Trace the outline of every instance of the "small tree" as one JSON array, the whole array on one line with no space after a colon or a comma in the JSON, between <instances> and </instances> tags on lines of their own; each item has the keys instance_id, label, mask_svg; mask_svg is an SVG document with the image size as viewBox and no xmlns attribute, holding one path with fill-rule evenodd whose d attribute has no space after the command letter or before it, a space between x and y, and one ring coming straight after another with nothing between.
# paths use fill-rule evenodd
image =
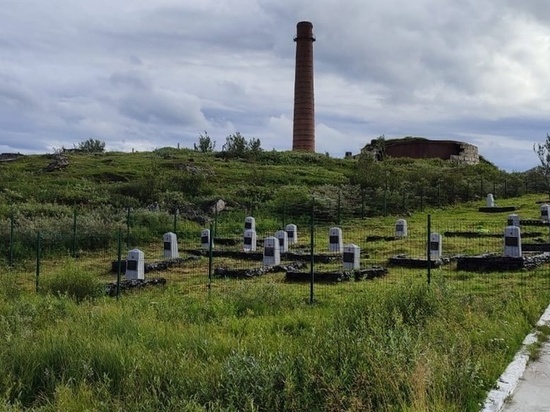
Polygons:
<instances>
[{"instance_id":1,"label":"small tree","mask_svg":"<svg viewBox=\"0 0 550 412\"><path fill-rule=\"evenodd\" d=\"M226 137L226 143L223 145L222 150L233 156L238 157L243 157L248 148L248 144L245 138L238 132L235 133Z\"/></svg>"},{"instance_id":2,"label":"small tree","mask_svg":"<svg viewBox=\"0 0 550 412\"><path fill-rule=\"evenodd\" d=\"M97 139L93 139L91 138L87 140L80 142L77 147L80 151L88 153L101 153L105 151L105 142Z\"/></svg>"},{"instance_id":3,"label":"small tree","mask_svg":"<svg viewBox=\"0 0 550 412\"><path fill-rule=\"evenodd\" d=\"M544 179L546 184L547 192L550 200L550 136L547 132L546 141L542 144L538 143L533 145L533 150L537 155L541 164L537 169L537 170Z\"/></svg>"},{"instance_id":4,"label":"small tree","mask_svg":"<svg viewBox=\"0 0 550 412\"><path fill-rule=\"evenodd\" d=\"M216 144L216 142L211 139L208 135L206 131L204 133L199 135L199 140L198 145L194 143L194 150L203 153L209 153L214 151Z\"/></svg>"}]
</instances>

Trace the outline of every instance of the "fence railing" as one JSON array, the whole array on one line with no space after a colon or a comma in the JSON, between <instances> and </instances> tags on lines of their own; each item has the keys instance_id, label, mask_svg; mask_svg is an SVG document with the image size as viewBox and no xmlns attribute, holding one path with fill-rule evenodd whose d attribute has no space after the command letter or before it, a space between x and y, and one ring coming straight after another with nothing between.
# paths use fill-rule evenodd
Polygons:
<instances>
[{"instance_id":1,"label":"fence railing","mask_svg":"<svg viewBox=\"0 0 550 412\"><path fill-rule=\"evenodd\" d=\"M178 213L126 209L101 220L98 214L81 216L76 212L62 217L29 219L12 215L2 226L3 246L1 250L4 271L33 270L37 289L40 279L53 275L61 269L66 259L72 259L108 283L119 282L129 276L131 251L140 251L144 255L136 264L140 265L138 277L163 277L192 293L198 293L206 285L207 289L231 287L231 280L280 281L295 285L312 303L317 297L335 293L347 293L351 285L370 280L387 281L405 277L424 277L427 283L437 279L466 279L464 272L482 274L494 271L503 273L532 270L545 270L545 252L550 252L550 225L536 218L517 228L517 240L510 239L508 216L501 214L466 220L448 216L433 218L427 214L373 218L362 218L339 207L340 214L327 213L314 198L310 204L303 205L302 214L283 214L279 216L248 215L247 211L235 210L215 213L210 221L197 222L185 219Z\"/></svg>"}]
</instances>

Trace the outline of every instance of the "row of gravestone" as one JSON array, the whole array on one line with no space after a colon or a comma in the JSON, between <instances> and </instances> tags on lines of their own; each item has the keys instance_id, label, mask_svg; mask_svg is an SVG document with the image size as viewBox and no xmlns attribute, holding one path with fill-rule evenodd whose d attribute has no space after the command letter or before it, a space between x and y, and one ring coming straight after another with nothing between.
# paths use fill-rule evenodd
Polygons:
<instances>
[{"instance_id":1,"label":"row of gravestone","mask_svg":"<svg viewBox=\"0 0 550 412\"><path fill-rule=\"evenodd\" d=\"M360 270L360 255L361 251L360 247L354 244L349 244L343 245L341 228L334 227L329 230L329 250L334 253L342 253L343 267L344 270ZM504 231L504 257L522 257L521 233L521 229L517 226L507 226ZM145 262L143 250L134 249L129 251L126 263L126 270L125 275L127 279L144 279L145 271ZM279 265L281 256L280 240L273 236L264 239L263 262L263 266L272 266ZM173 232L168 232L163 236L164 246L164 254L165 258L178 258L177 236ZM431 233L429 246L430 254L430 260L439 260L442 256L442 236L438 233Z\"/></svg>"}]
</instances>

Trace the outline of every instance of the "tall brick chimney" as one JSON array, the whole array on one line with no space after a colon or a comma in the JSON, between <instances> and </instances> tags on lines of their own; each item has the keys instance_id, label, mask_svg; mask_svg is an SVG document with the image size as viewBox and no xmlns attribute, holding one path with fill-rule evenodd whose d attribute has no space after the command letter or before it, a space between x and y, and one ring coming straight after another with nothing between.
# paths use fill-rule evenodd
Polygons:
<instances>
[{"instance_id":1,"label":"tall brick chimney","mask_svg":"<svg viewBox=\"0 0 550 412\"><path fill-rule=\"evenodd\" d=\"M297 34L294 40L296 44L295 90L294 99L293 142L293 150L298 151L315 152L315 127L314 104L314 87L313 64L313 43L315 40L312 30L313 26L311 22L305 21L297 23Z\"/></svg>"}]
</instances>

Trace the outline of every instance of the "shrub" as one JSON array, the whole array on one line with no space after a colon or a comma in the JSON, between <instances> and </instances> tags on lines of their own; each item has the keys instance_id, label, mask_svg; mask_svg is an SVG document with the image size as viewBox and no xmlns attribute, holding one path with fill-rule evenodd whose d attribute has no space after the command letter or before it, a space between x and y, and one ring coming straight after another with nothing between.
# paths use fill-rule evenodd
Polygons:
<instances>
[{"instance_id":1,"label":"shrub","mask_svg":"<svg viewBox=\"0 0 550 412\"><path fill-rule=\"evenodd\" d=\"M91 274L82 269L77 267L73 261L67 260L60 271L51 276L45 278L42 282L40 289L43 293L48 293L59 296L66 295L80 302L86 299L99 297L104 293L102 284Z\"/></svg>"}]
</instances>

